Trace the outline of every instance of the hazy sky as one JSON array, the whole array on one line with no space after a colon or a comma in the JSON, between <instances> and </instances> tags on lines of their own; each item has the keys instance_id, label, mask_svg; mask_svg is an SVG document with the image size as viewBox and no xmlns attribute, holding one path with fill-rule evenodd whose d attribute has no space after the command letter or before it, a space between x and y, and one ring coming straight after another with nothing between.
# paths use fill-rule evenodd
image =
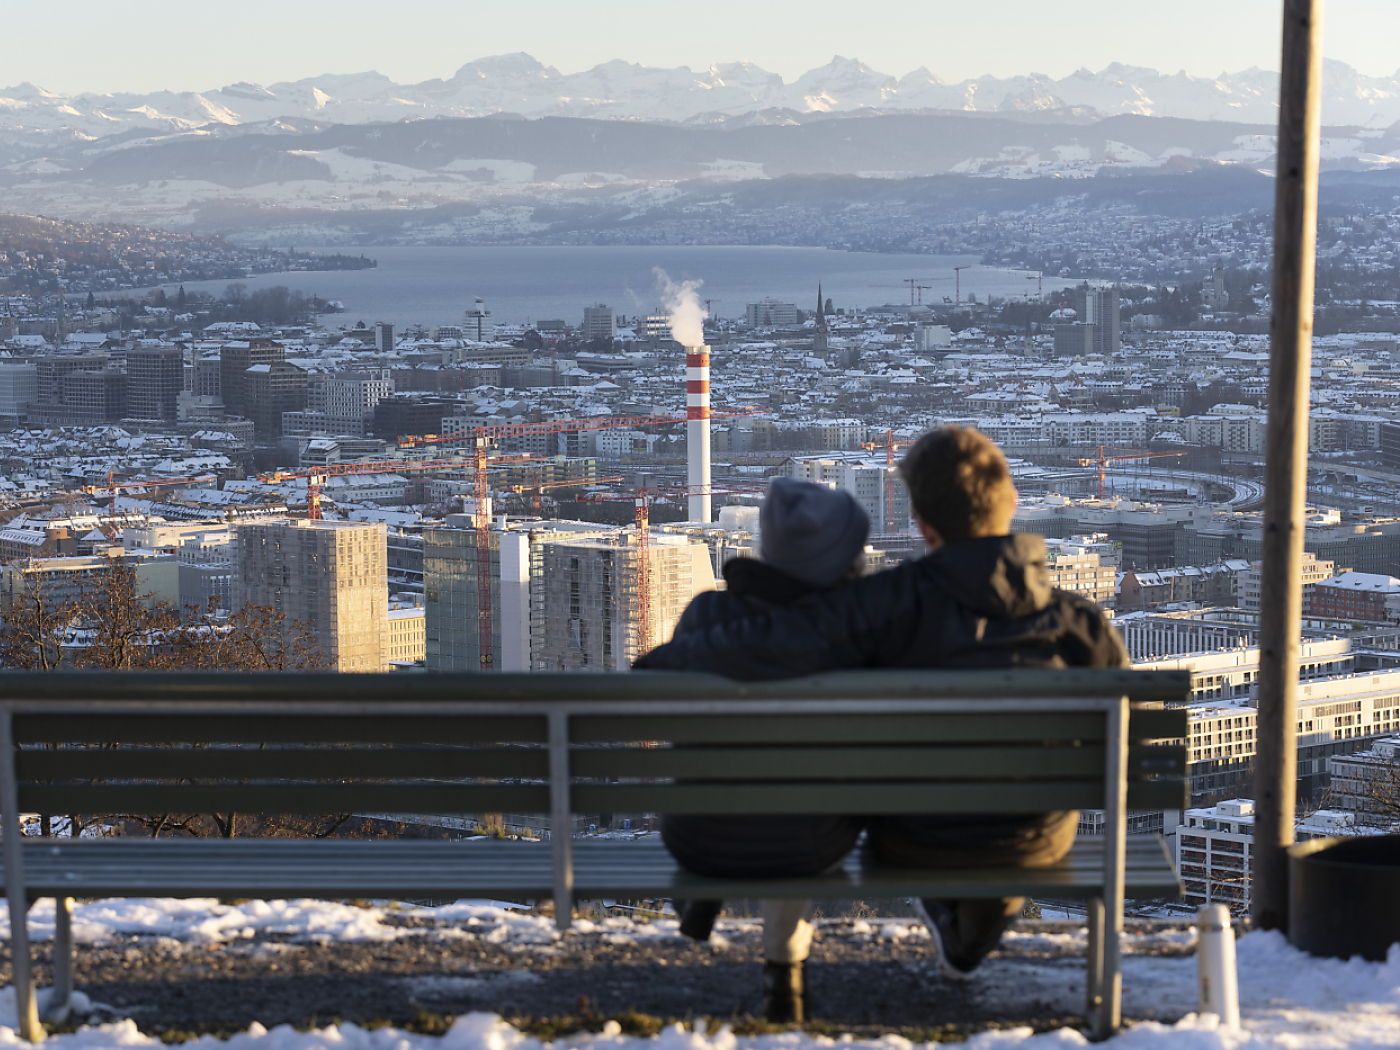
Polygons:
<instances>
[{"instance_id":1,"label":"hazy sky","mask_svg":"<svg viewBox=\"0 0 1400 1050\"><path fill-rule=\"evenodd\" d=\"M1096 70L1113 61L1209 76L1256 66L1277 70L1281 0L878 0L868 3L828 0L699 0L684 4L669 0L393 0L239 0L235 3L189 3L185 0L69 0L60 6L28 0L5 4L5 46L0 49L0 87L28 81L63 94L90 91L210 90L242 79L266 84L321 74L376 70L401 83L448 77L467 60L520 50L569 73L615 58L655 66L706 66L745 58L790 80L841 53L897 77L923 65L950 82L989 73L1002 76L1033 71L1060 77L1084 65ZM1326 53L1373 75L1392 75L1400 66L1400 0L1328 0Z\"/></svg>"}]
</instances>

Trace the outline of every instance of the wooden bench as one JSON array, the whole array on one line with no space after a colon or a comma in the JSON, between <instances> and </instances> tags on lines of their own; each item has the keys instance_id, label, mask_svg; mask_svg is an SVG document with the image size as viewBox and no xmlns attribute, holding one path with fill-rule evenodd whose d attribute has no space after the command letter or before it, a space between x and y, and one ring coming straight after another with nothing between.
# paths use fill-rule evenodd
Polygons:
<instances>
[{"instance_id":1,"label":"wooden bench","mask_svg":"<svg viewBox=\"0 0 1400 1050\"><path fill-rule=\"evenodd\" d=\"M553 898L560 929L570 926L572 902L580 898L895 897L1082 896L1090 901L1088 1004L1095 1033L1104 1037L1119 1026L1119 944L1124 899L1179 896L1181 886L1159 839L1126 836L1125 811L1184 807L1186 713L1159 706L1189 695L1186 673L1113 671L851 672L777 683L741 684L705 675L642 673L626 675L407 675L7 674L0 706L0 821L21 1035L41 1039L24 915L35 898L56 897L55 977L49 1017L65 1016L73 988L71 898L115 896ZM703 878L681 871L658 842L575 839L562 833L578 814L1019 813L1078 808L1105 809L1105 835L1079 841L1065 862L1046 869L911 870L874 867L856 851L840 869L820 876L781 880ZM80 840L16 836L21 812L54 814L271 813L546 814L549 842L117 838Z\"/></svg>"}]
</instances>

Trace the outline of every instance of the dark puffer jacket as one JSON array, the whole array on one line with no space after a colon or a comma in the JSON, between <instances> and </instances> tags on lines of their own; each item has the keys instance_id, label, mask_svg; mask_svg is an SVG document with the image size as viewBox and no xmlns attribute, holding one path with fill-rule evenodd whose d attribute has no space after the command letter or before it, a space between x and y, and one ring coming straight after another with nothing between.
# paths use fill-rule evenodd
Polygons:
<instances>
[{"instance_id":1,"label":"dark puffer jacket","mask_svg":"<svg viewBox=\"0 0 1400 1050\"><path fill-rule=\"evenodd\" d=\"M1050 587L1041 537L1018 533L945 545L925 557L828 591L816 591L757 613L719 604L727 595L715 595L694 612L688 608L671 640L637 661L636 668L708 671L741 680L759 680L861 667L982 669L1009 668L1121 667L1130 664L1122 640L1097 605L1085 598Z\"/></svg>"}]
</instances>

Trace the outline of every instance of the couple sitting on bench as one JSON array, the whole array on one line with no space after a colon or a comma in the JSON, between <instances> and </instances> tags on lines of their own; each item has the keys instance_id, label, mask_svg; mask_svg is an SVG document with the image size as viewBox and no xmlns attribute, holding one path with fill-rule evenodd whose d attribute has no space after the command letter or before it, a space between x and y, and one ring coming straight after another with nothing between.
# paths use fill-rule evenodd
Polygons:
<instances>
[{"instance_id":1,"label":"couple sitting on bench","mask_svg":"<svg viewBox=\"0 0 1400 1050\"><path fill-rule=\"evenodd\" d=\"M926 434L909 450L899 467L930 554L878 574L863 575L869 518L850 494L805 482L774 478L761 511L760 560L734 559L723 568L728 590L700 594L684 612L672 639L638 660L637 668L706 671L742 680L774 679L851 668L943 668L950 669L1124 667L1130 663L1120 637L1094 602L1049 586L1041 537L1009 534L1017 498L1006 460L994 443L974 429L949 426ZM878 863L915 868L1042 867L1062 860L1074 842L1078 813L1061 811L1008 817L881 816L663 817L662 838L681 866L700 875L780 878L818 874L842 862L865 830L867 848ZM764 1014L771 1022L802 1021L807 1015L804 968L812 937L810 900L764 901ZM963 980L995 946L1022 909L1022 898L919 902L945 976ZM682 906L682 932L706 940L722 901L689 901Z\"/></svg>"}]
</instances>

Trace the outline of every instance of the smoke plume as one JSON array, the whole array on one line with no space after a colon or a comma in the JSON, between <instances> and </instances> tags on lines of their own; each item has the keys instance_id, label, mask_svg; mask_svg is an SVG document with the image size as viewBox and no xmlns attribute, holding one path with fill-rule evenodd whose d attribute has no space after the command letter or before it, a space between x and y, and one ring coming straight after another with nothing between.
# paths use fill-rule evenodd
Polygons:
<instances>
[{"instance_id":1,"label":"smoke plume","mask_svg":"<svg viewBox=\"0 0 1400 1050\"><path fill-rule=\"evenodd\" d=\"M653 270L663 297L664 308L668 316L673 339L686 347L700 346L704 344L703 322L707 314L697 293L703 284L702 280L691 280L678 283L672 281L663 269L658 267Z\"/></svg>"}]
</instances>

